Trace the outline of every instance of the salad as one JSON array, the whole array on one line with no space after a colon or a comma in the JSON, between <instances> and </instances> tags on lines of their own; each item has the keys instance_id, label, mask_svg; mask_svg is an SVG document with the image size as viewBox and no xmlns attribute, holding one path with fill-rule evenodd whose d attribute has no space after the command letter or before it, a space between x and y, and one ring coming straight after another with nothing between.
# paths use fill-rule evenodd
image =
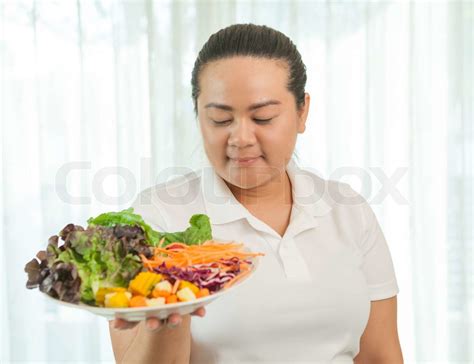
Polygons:
<instances>
[{"instance_id":1,"label":"salad","mask_svg":"<svg viewBox=\"0 0 474 364\"><path fill-rule=\"evenodd\" d=\"M36 288L54 298L71 303L83 303L94 306L112 308L141 307L152 307L181 302L193 301L228 288L245 277L251 272L252 258L264 254L245 252L241 243L226 243L213 240L209 216L202 214L193 215L189 221L190 226L184 231L171 233L156 231L130 208L119 212L109 212L87 220L87 227L71 224L66 225L58 234L49 238L46 250L38 252L35 258L26 264L25 271L28 275L27 288L32 289Z\"/></svg>"}]
</instances>

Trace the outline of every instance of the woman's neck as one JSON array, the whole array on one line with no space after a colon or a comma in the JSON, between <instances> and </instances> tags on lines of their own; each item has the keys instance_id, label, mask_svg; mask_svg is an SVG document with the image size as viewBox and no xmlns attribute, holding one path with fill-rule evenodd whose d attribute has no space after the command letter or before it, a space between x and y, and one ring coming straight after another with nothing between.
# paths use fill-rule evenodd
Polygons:
<instances>
[{"instance_id":1,"label":"woman's neck","mask_svg":"<svg viewBox=\"0 0 474 364\"><path fill-rule=\"evenodd\" d=\"M281 174L273 178L264 184L250 189L245 189L226 183L229 188L235 197L239 202L250 210L256 209L263 206L271 206L280 205L292 206L292 189L290 180L286 171Z\"/></svg>"}]
</instances>

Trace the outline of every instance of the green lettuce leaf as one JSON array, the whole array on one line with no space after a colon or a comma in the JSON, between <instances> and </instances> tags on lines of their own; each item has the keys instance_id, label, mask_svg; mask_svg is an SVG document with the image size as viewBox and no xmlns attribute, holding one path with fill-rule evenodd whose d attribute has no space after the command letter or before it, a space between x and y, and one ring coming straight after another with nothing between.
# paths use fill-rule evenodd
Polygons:
<instances>
[{"instance_id":1,"label":"green lettuce leaf","mask_svg":"<svg viewBox=\"0 0 474 364\"><path fill-rule=\"evenodd\" d=\"M93 304L95 301L95 291L101 286L127 287L129 282L142 268L141 260L139 256L129 251L123 246L124 241L118 240L113 227L95 226L90 226L85 230L77 230L69 231L65 237L68 248L60 252L55 260L74 264L81 279L80 292L81 301ZM133 241L145 238L143 234L129 240L128 249Z\"/></svg>"},{"instance_id":2,"label":"green lettuce leaf","mask_svg":"<svg viewBox=\"0 0 474 364\"><path fill-rule=\"evenodd\" d=\"M181 232L167 233L159 233L159 240L164 239L163 246L169 245L173 242L180 242L184 243L188 245L197 245L207 240L212 240L212 231L210 221L208 216L204 214L196 214L191 217L189 221L190 225L186 230Z\"/></svg>"},{"instance_id":3,"label":"green lettuce leaf","mask_svg":"<svg viewBox=\"0 0 474 364\"><path fill-rule=\"evenodd\" d=\"M118 225L128 225L141 227L145 232L147 239L152 246L157 246L162 239L164 239L163 247L174 242L181 242L190 245L196 245L208 240L212 239L212 231L210 221L208 216L204 214L196 214L191 217L189 221L190 225L185 231L177 232L158 232L151 228L143 219L140 215L133 213L133 207L119 212L112 212L104 213L94 218L87 219L89 226L101 226L112 227Z\"/></svg>"},{"instance_id":4,"label":"green lettuce leaf","mask_svg":"<svg viewBox=\"0 0 474 364\"><path fill-rule=\"evenodd\" d=\"M151 228L151 226L146 223L140 215L133 213L133 208L129 208L118 212L109 212L101 214L93 219L92 217L87 220L89 226L96 226L98 225L102 226L111 227L118 225L122 225L139 226L144 230L147 237L152 246L156 246L159 242L159 233Z\"/></svg>"},{"instance_id":5,"label":"green lettuce leaf","mask_svg":"<svg viewBox=\"0 0 474 364\"><path fill-rule=\"evenodd\" d=\"M38 253L37 258L27 263L25 270L28 274L27 288L33 288L38 287L50 295L72 302L82 301L87 303L94 304L96 291L101 287L127 287L129 283L143 268L140 255L150 257L154 254L152 247L157 245L164 238L164 246L174 242L180 242L190 245L196 245L212 238L211 224L207 215L201 214L193 215L189 221L190 226L184 231L168 233L155 231L145 222L141 216L133 212L133 207L119 212L109 212L89 219L87 228L72 224L66 225L59 234L50 237L46 250ZM63 244L59 245L59 239L63 240Z\"/></svg>"}]
</instances>

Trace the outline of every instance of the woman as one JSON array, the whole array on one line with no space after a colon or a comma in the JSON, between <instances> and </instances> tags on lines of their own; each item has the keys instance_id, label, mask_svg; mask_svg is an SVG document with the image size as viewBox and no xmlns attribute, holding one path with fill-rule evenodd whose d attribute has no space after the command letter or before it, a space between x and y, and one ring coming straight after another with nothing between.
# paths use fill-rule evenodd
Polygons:
<instances>
[{"instance_id":1,"label":"woman","mask_svg":"<svg viewBox=\"0 0 474 364\"><path fill-rule=\"evenodd\" d=\"M192 75L192 95L209 165L197 174L191 173L168 184L159 185L142 192L134 204L136 211L158 230L175 231L185 227L192 213L209 214L214 237L245 242L253 250L265 253L258 270L246 283L210 304L206 319L197 321L185 316L173 315L164 323L152 318L138 325L118 320L111 322L110 331L115 355L118 362L134 361L160 363L291 363L310 362L403 363L397 331L396 300L398 288L389 251L375 216L366 201L346 184L324 180L312 173L299 168L292 158L297 135L304 132L311 98L305 91L306 76L305 67L295 46L284 34L264 26L238 24L227 27L212 35L199 53ZM202 308L193 314L202 317L206 311Z\"/></svg>"}]
</instances>

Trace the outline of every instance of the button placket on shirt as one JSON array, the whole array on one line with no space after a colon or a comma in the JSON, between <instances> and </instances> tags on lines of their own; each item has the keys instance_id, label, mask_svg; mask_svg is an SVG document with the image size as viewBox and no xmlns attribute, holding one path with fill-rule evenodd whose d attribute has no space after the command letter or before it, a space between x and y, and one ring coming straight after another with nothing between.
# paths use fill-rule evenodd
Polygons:
<instances>
[{"instance_id":1,"label":"button placket on shirt","mask_svg":"<svg viewBox=\"0 0 474 364\"><path fill-rule=\"evenodd\" d=\"M304 213L298 209L293 208L290 224L283 238L274 235L267 232L261 232L262 236L269 242L279 258L286 276L288 280L303 281L311 281L311 276L307 264L297 246L295 239L296 235L310 227L303 223L307 217L300 214Z\"/></svg>"},{"instance_id":2,"label":"button placket on shirt","mask_svg":"<svg viewBox=\"0 0 474 364\"><path fill-rule=\"evenodd\" d=\"M289 280L301 281L311 281L311 275L306 262L300 252L296 245L294 238L283 238L280 245L279 254L286 275Z\"/></svg>"},{"instance_id":3,"label":"button placket on shirt","mask_svg":"<svg viewBox=\"0 0 474 364\"><path fill-rule=\"evenodd\" d=\"M247 215L247 220L251 226L255 228L270 245L277 254L282 265L286 276L288 280L300 282L307 282L312 280L310 272L306 262L299 250L295 241L295 237L302 232L316 226L315 222L312 217L308 215L302 210L293 206L290 224L283 238L279 236L276 232L267 225L251 215Z\"/></svg>"}]
</instances>

